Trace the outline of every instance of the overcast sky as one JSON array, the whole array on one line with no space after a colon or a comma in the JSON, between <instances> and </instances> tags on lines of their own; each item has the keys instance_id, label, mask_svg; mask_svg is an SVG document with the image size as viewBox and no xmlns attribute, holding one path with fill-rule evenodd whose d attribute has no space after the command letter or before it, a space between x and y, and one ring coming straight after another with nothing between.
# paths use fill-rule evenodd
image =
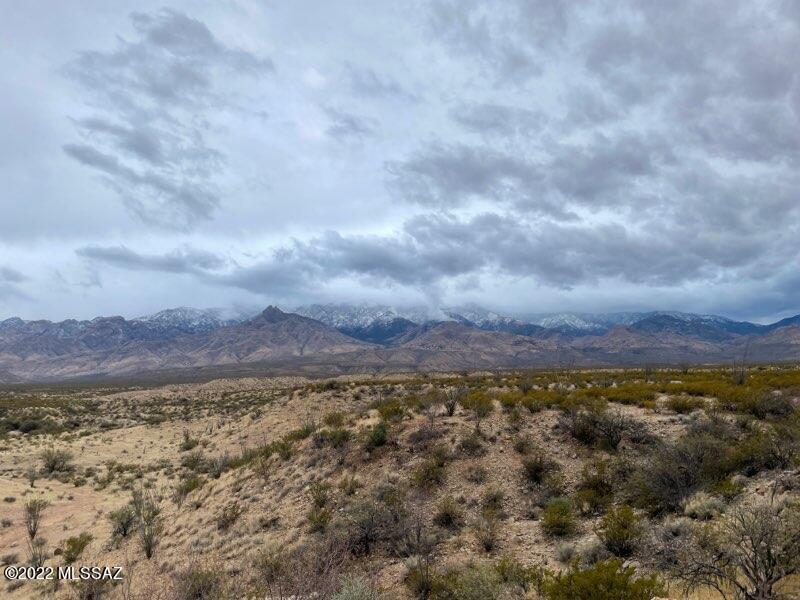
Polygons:
<instances>
[{"instance_id":1,"label":"overcast sky","mask_svg":"<svg viewBox=\"0 0 800 600\"><path fill-rule=\"evenodd\" d=\"M473 302L498 310L522 312L662 309L713 312L763 321L800 312L800 2L792 0L615 0L251 1L135 2L30 0L4 3L0 25L0 184L0 317L64 319L119 314L130 317L178 305L209 307L348 301L449 305Z\"/></svg>"}]
</instances>

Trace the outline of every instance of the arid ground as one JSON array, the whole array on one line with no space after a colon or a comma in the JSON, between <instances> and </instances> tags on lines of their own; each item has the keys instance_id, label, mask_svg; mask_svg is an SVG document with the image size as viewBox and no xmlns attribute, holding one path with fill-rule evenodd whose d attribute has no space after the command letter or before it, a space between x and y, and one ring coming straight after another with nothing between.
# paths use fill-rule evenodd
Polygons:
<instances>
[{"instance_id":1,"label":"arid ground","mask_svg":"<svg viewBox=\"0 0 800 600\"><path fill-rule=\"evenodd\" d=\"M0 392L0 555L3 565L106 565L123 567L122 581L2 581L2 596L10 598L284 598L316 594L321 598L568 598L601 580L619 588L617 598L683 597L707 598L736 597L729 573L747 589L748 577L735 570L747 562L746 547L737 554L732 540L756 535L736 521L757 514L759 524L774 518L781 532L764 530L777 556L771 589L791 595L800 541L796 501L800 487L797 452L800 447L800 370L791 368L715 369L715 368L467 373L370 377L229 379L205 383L132 388L91 386L9 387ZM714 543L726 550L725 564L715 564Z\"/></svg>"}]
</instances>

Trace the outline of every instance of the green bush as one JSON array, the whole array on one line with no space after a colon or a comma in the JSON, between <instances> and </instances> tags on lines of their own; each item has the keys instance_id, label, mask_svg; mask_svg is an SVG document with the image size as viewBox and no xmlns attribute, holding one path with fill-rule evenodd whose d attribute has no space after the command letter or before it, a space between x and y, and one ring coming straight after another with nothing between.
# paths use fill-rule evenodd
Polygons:
<instances>
[{"instance_id":1,"label":"green bush","mask_svg":"<svg viewBox=\"0 0 800 600\"><path fill-rule=\"evenodd\" d=\"M506 495L501 489L489 489L484 495L481 501L481 510L483 515L495 518L502 518L504 515L504 507L506 500Z\"/></svg>"},{"instance_id":2,"label":"green bush","mask_svg":"<svg viewBox=\"0 0 800 600\"><path fill-rule=\"evenodd\" d=\"M64 542L63 552L62 556L65 564L71 564L75 562L94 538L89 532L84 532L79 535L67 538Z\"/></svg>"},{"instance_id":3,"label":"green bush","mask_svg":"<svg viewBox=\"0 0 800 600\"><path fill-rule=\"evenodd\" d=\"M639 518L630 506L624 505L610 509L603 517L596 531L598 537L609 552L619 557L629 557L635 549L638 540L642 532Z\"/></svg>"},{"instance_id":4,"label":"green bush","mask_svg":"<svg viewBox=\"0 0 800 600\"><path fill-rule=\"evenodd\" d=\"M570 534L574 532L576 528L576 516L571 502L568 499L560 498L549 501L542 514L542 529L548 535L556 537L562 537Z\"/></svg>"},{"instance_id":5,"label":"green bush","mask_svg":"<svg viewBox=\"0 0 800 600\"><path fill-rule=\"evenodd\" d=\"M189 494L203 486L205 482L204 478L195 474L191 474L191 475L181 480L176 486L173 493L173 499L178 506L180 506Z\"/></svg>"},{"instance_id":6,"label":"green bush","mask_svg":"<svg viewBox=\"0 0 800 600\"><path fill-rule=\"evenodd\" d=\"M314 434L314 441L319 446L329 445L330 446L337 449L342 448L351 440L352 436L351 432L347 429L338 427L337 428L323 429Z\"/></svg>"},{"instance_id":7,"label":"green bush","mask_svg":"<svg viewBox=\"0 0 800 600\"><path fill-rule=\"evenodd\" d=\"M136 513L131 505L127 505L109 513L108 518L111 524L112 532L112 536L116 538L127 538L134 529L136 522Z\"/></svg>"},{"instance_id":8,"label":"green bush","mask_svg":"<svg viewBox=\"0 0 800 600\"><path fill-rule=\"evenodd\" d=\"M787 397L770 393L765 393L761 394L754 394L738 404L738 409L744 412L751 414L760 419L765 419L771 417L784 417L795 411L791 402Z\"/></svg>"},{"instance_id":9,"label":"green bush","mask_svg":"<svg viewBox=\"0 0 800 600\"><path fill-rule=\"evenodd\" d=\"M173 596L174 600L217 600L225 597L223 573L218 569L196 566L192 566L179 572L174 576Z\"/></svg>"},{"instance_id":10,"label":"green bush","mask_svg":"<svg viewBox=\"0 0 800 600\"><path fill-rule=\"evenodd\" d=\"M73 467L71 462L73 457L71 453L65 450L51 448L47 448L41 452L40 456L43 464L42 471L47 474L61 473L71 471Z\"/></svg>"},{"instance_id":11,"label":"green bush","mask_svg":"<svg viewBox=\"0 0 800 600\"><path fill-rule=\"evenodd\" d=\"M557 462L547 456L544 451L536 449L522 460L523 472L527 480L534 484L541 484L544 478L548 475L559 470L560 466Z\"/></svg>"},{"instance_id":12,"label":"green bush","mask_svg":"<svg viewBox=\"0 0 800 600\"><path fill-rule=\"evenodd\" d=\"M334 428L339 428L343 426L345 421L345 415L340 412L330 412L324 416L323 421L327 426Z\"/></svg>"},{"instance_id":13,"label":"green bush","mask_svg":"<svg viewBox=\"0 0 800 600\"><path fill-rule=\"evenodd\" d=\"M504 590L498 573L488 565L469 565L465 567L449 569L434 578L428 600L500 600L503 596Z\"/></svg>"},{"instance_id":14,"label":"green bush","mask_svg":"<svg viewBox=\"0 0 800 600\"><path fill-rule=\"evenodd\" d=\"M460 505L450 496L446 496L439 501L433 518L433 522L440 527L451 529L457 529L463 525L464 517L464 511Z\"/></svg>"},{"instance_id":15,"label":"green bush","mask_svg":"<svg viewBox=\"0 0 800 600\"><path fill-rule=\"evenodd\" d=\"M239 518L244 511L244 509L236 502L226 505L217 516L217 529L220 531L227 531Z\"/></svg>"},{"instance_id":16,"label":"green bush","mask_svg":"<svg viewBox=\"0 0 800 600\"><path fill-rule=\"evenodd\" d=\"M308 513L307 520L309 525L309 529L312 533L325 531L331 520L331 514L330 510L324 507L317 506L313 506Z\"/></svg>"},{"instance_id":17,"label":"green bush","mask_svg":"<svg viewBox=\"0 0 800 600\"><path fill-rule=\"evenodd\" d=\"M447 457L446 451L442 448L437 448L412 471L411 478L411 483L417 487L430 489L443 483L445 478Z\"/></svg>"},{"instance_id":18,"label":"green bush","mask_svg":"<svg viewBox=\"0 0 800 600\"><path fill-rule=\"evenodd\" d=\"M479 456L485 453L485 449L483 444L483 440L480 434L476 431L472 431L471 433L461 438L458 445L459 450L464 454L470 456Z\"/></svg>"},{"instance_id":19,"label":"green bush","mask_svg":"<svg viewBox=\"0 0 800 600\"><path fill-rule=\"evenodd\" d=\"M709 485L727 476L730 472L727 446L724 441L705 434L689 434L672 443L663 443L654 448L635 470L628 484L630 498L638 507L643 508L654 514L666 511L674 511L680 508L684 499L705 485Z\"/></svg>"},{"instance_id":20,"label":"green bush","mask_svg":"<svg viewBox=\"0 0 800 600\"><path fill-rule=\"evenodd\" d=\"M665 586L656 575L636 578L634 567L624 568L619 560L600 561L590 568L582 570L574 566L565 572L558 574L550 574L543 583L543 595L546 600L650 600L655 597L660 597L666 594Z\"/></svg>"},{"instance_id":21,"label":"green bush","mask_svg":"<svg viewBox=\"0 0 800 600\"><path fill-rule=\"evenodd\" d=\"M381 600L386 597L377 589L367 581L359 577L349 577L343 584L340 590L332 596L332 600Z\"/></svg>"},{"instance_id":22,"label":"green bush","mask_svg":"<svg viewBox=\"0 0 800 600\"><path fill-rule=\"evenodd\" d=\"M678 395L676 396L672 396L667 400L665 404L667 408L679 414L688 414L699 408L705 407L705 402L701 399L700 399L686 395Z\"/></svg>"},{"instance_id":23,"label":"green bush","mask_svg":"<svg viewBox=\"0 0 800 600\"><path fill-rule=\"evenodd\" d=\"M388 426L385 421L381 421L368 430L365 443L366 450L372 450L385 445L388 439Z\"/></svg>"},{"instance_id":24,"label":"green bush","mask_svg":"<svg viewBox=\"0 0 800 600\"><path fill-rule=\"evenodd\" d=\"M608 461L599 460L591 464L584 465L575 495L575 501L581 511L585 514L596 514L603 511L608 504L612 501L615 487Z\"/></svg>"},{"instance_id":25,"label":"green bush","mask_svg":"<svg viewBox=\"0 0 800 600\"><path fill-rule=\"evenodd\" d=\"M377 409L382 419L386 421L398 421L402 419L406 412L406 406L396 399L388 399L379 402L372 405L372 408Z\"/></svg>"},{"instance_id":26,"label":"green bush","mask_svg":"<svg viewBox=\"0 0 800 600\"><path fill-rule=\"evenodd\" d=\"M491 552L496 548L498 532L498 524L496 516L491 513L485 513L475 521L473 525L473 529L476 537L482 548L487 552Z\"/></svg>"}]
</instances>

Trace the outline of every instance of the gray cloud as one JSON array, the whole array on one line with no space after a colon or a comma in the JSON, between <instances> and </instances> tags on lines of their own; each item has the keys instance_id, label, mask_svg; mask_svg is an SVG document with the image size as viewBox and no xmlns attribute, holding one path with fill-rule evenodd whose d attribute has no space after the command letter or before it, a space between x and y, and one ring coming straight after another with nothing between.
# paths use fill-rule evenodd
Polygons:
<instances>
[{"instance_id":1,"label":"gray cloud","mask_svg":"<svg viewBox=\"0 0 800 600\"><path fill-rule=\"evenodd\" d=\"M2 261L30 279L12 282L0 273L5 305L28 311L109 313L121 301L139 315L143 282L153 282L152 305L191 304L200 292L220 304L277 298L287 303L347 296L385 301L414 294L454 301L466 297L484 304L536 304L540 310L570 308L657 308L727 310L742 318L800 310L797 272L800 231L800 79L800 15L795 1L693 0L672 4L651 0L435 0L409 12L402 6L380 4L366 13L353 5L318 5L311 20L303 4L195 7L192 19L182 13L190 4L178 0L174 10L125 16L111 3L98 13L71 2L54 5L51 20L70 25L54 29L23 7L0 23L0 31L19 52L3 62L8 92L0 101L13 126L0 153L0 170L11 208L0 225ZM109 45L93 41L98 23L120 29ZM9 294L12 287L38 298L34 308ZM45 289L51 267L70 284ZM50 76L64 56L73 56L61 81ZM80 90L79 108L70 103L68 84Z\"/></svg>"},{"instance_id":2,"label":"gray cloud","mask_svg":"<svg viewBox=\"0 0 800 600\"><path fill-rule=\"evenodd\" d=\"M344 142L356 140L362 140L366 137L372 137L376 135L378 125L374 119L354 114L349 112L334 108L329 107L324 110L330 120L330 124L325 132L331 137L340 142Z\"/></svg>"},{"instance_id":3,"label":"gray cloud","mask_svg":"<svg viewBox=\"0 0 800 600\"><path fill-rule=\"evenodd\" d=\"M107 247L89 246L76 250L78 256L97 262L105 263L118 268L133 270L152 271L178 274L201 273L211 270L217 270L225 266L227 261L223 258L209 252L190 248L184 248L163 254L153 254L147 255L138 253L124 246Z\"/></svg>"},{"instance_id":4,"label":"gray cloud","mask_svg":"<svg viewBox=\"0 0 800 600\"><path fill-rule=\"evenodd\" d=\"M354 94L367 98L388 99L417 102L418 97L405 89L396 79L389 75L376 73L373 69L353 65L348 63L345 68L346 75L349 81L350 88Z\"/></svg>"},{"instance_id":5,"label":"gray cloud","mask_svg":"<svg viewBox=\"0 0 800 600\"><path fill-rule=\"evenodd\" d=\"M505 137L512 136L532 136L541 130L546 120L545 115L539 112L517 107L493 103L482 103L469 105L461 105L451 110L451 117L458 123L468 129L484 135Z\"/></svg>"},{"instance_id":6,"label":"gray cloud","mask_svg":"<svg viewBox=\"0 0 800 600\"><path fill-rule=\"evenodd\" d=\"M119 38L116 49L106 52L86 50L66 66L65 73L80 85L93 109L92 116L73 120L83 141L64 145L67 155L100 173L104 182L119 195L132 213L146 222L171 228L186 229L203 220L209 219L221 200L213 177L222 171L225 160L222 152L210 146L207 140L213 111L222 111L232 107L228 93L217 81L220 77L245 76L257 77L274 70L271 61L223 45L202 22L175 11L165 10L155 14L133 13L131 17L136 35L134 42Z\"/></svg>"},{"instance_id":7,"label":"gray cloud","mask_svg":"<svg viewBox=\"0 0 800 600\"><path fill-rule=\"evenodd\" d=\"M24 274L17 270L7 266L0 266L0 281L11 283L19 283L24 281L28 279Z\"/></svg>"}]
</instances>

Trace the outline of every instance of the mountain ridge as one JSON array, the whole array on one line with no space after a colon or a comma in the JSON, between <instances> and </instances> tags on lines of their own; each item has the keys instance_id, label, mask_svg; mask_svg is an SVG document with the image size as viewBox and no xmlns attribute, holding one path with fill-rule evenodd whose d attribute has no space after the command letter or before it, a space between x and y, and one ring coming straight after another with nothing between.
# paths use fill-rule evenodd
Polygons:
<instances>
[{"instance_id":1,"label":"mountain ridge","mask_svg":"<svg viewBox=\"0 0 800 600\"><path fill-rule=\"evenodd\" d=\"M120 316L56 322L11 318L0 322L0 384L91 376L105 377L154 371L275 364L330 368L348 372L360 369L456 369L535 366L569 363L588 366L643 363L722 362L744 357L754 361L784 361L800 359L800 315L768 325L758 325L711 315L657 311L646 313L617 313L606 319L606 329L571 333L558 325L548 328L476 307L463 310L443 309L438 320L419 310L404 312L423 322L417 323L384 306L371 311L365 304L355 308L353 321L341 315L347 305L317 312L338 328L311 317L270 306L248 319L222 319L218 313L183 307L128 320Z\"/></svg>"}]
</instances>

